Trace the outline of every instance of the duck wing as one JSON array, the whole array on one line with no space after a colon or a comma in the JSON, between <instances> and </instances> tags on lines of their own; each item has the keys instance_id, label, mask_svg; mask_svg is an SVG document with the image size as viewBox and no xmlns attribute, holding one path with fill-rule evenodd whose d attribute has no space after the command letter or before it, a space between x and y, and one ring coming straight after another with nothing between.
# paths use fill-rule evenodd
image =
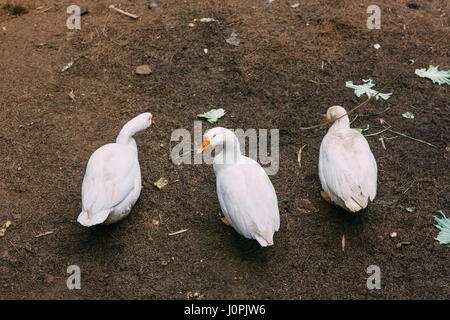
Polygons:
<instances>
[{"instance_id":1,"label":"duck wing","mask_svg":"<svg viewBox=\"0 0 450 320\"><path fill-rule=\"evenodd\" d=\"M83 211L86 211L90 218L98 213L105 215L105 211L109 211L123 201L135 187L136 174L140 174L140 170L136 151L129 146L117 143L113 143L104 146L96 150L92 155L88 162L87 167L82 186L82 195Z\"/></svg>"},{"instance_id":2,"label":"duck wing","mask_svg":"<svg viewBox=\"0 0 450 320\"><path fill-rule=\"evenodd\" d=\"M362 134L352 129L347 129L345 131L330 133L325 136L321 144L319 159L319 176L324 190L330 197L332 201L338 203L343 202L350 211L355 212L367 207L368 199L372 200L375 198L377 185L377 165L368 143Z\"/></svg>"},{"instance_id":3,"label":"duck wing","mask_svg":"<svg viewBox=\"0 0 450 320\"><path fill-rule=\"evenodd\" d=\"M279 230L280 222L277 197L273 186L265 171L256 161L246 157L241 157L245 159L240 163L229 166L218 172L216 181L218 198L224 215L237 232L246 237L252 239L256 239L262 246L273 245L273 233Z\"/></svg>"}]
</instances>

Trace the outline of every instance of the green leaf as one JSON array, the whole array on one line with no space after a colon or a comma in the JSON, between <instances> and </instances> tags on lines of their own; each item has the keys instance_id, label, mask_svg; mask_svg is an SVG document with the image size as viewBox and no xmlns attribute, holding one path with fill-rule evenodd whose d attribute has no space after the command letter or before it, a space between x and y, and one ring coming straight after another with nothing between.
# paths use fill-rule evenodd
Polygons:
<instances>
[{"instance_id":1,"label":"green leaf","mask_svg":"<svg viewBox=\"0 0 450 320\"><path fill-rule=\"evenodd\" d=\"M415 209L413 208L408 207L407 209L406 207L406 211L410 212L411 213L415 211Z\"/></svg>"},{"instance_id":2,"label":"green leaf","mask_svg":"<svg viewBox=\"0 0 450 320\"><path fill-rule=\"evenodd\" d=\"M409 111L402 114L403 119L404 118L410 119L414 119L414 115L410 112Z\"/></svg>"},{"instance_id":3,"label":"green leaf","mask_svg":"<svg viewBox=\"0 0 450 320\"><path fill-rule=\"evenodd\" d=\"M364 84L362 85L354 85L352 81L347 81L346 83L346 87L349 88L354 89L354 92L357 97L359 97L364 94L366 94L370 99L373 95L377 101L380 97L381 98L385 100L388 100L392 94L393 93L380 93L377 91L371 88L376 85L374 84L372 79L365 80L363 79Z\"/></svg>"},{"instance_id":4,"label":"green leaf","mask_svg":"<svg viewBox=\"0 0 450 320\"><path fill-rule=\"evenodd\" d=\"M368 123L367 126L364 128L354 128L352 129L356 130L361 133L364 132L368 131L370 129L370 125Z\"/></svg>"},{"instance_id":5,"label":"green leaf","mask_svg":"<svg viewBox=\"0 0 450 320\"><path fill-rule=\"evenodd\" d=\"M444 218L439 218L435 216L434 218L437 223L438 224L434 226L440 229L440 233L438 235L435 239L435 240L439 241L440 244L450 244L450 219L446 217L442 210L436 211L441 214Z\"/></svg>"},{"instance_id":6,"label":"green leaf","mask_svg":"<svg viewBox=\"0 0 450 320\"><path fill-rule=\"evenodd\" d=\"M432 80L433 83L436 83L440 85L445 84L446 84L450 85L450 70L445 71L441 70L441 71L438 70L438 66L434 66L430 65L427 71L425 68L421 69L416 69L414 73L420 77L425 78Z\"/></svg>"},{"instance_id":7,"label":"green leaf","mask_svg":"<svg viewBox=\"0 0 450 320\"><path fill-rule=\"evenodd\" d=\"M225 110L221 108L219 109L213 109L205 113L196 115L199 118L205 118L209 123L213 124L217 122L220 118L224 116L226 112L225 111Z\"/></svg>"}]
</instances>

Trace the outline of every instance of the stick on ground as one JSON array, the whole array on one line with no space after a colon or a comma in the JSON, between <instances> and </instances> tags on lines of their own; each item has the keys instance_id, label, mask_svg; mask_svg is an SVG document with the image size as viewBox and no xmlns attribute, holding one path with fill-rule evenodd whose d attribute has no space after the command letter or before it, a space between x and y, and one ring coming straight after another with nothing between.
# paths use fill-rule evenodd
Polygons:
<instances>
[{"instance_id":1,"label":"stick on ground","mask_svg":"<svg viewBox=\"0 0 450 320\"><path fill-rule=\"evenodd\" d=\"M134 19L138 19L138 16L125 11L115 7L114 5L110 5L109 8L114 10L117 11L117 12L127 16Z\"/></svg>"}]
</instances>

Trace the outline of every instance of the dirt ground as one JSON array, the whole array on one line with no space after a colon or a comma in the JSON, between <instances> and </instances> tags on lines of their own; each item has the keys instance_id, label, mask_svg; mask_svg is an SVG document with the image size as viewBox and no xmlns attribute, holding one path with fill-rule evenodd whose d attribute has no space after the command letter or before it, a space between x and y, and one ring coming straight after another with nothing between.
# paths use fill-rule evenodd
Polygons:
<instances>
[{"instance_id":1,"label":"dirt ground","mask_svg":"<svg viewBox=\"0 0 450 320\"><path fill-rule=\"evenodd\" d=\"M436 65L445 70L450 69L448 37L435 44L449 30L448 1L416 1L418 9L407 7L411 1L376 1L382 10L380 31L366 28L367 7L375 1L303 1L294 9L295 0L203 1L158 0L159 8L148 9L148 1L115 0L114 5L140 16L137 21L109 10L107 1L0 1L0 225L10 219L12 224L0 240L0 299L8 299L314 299L449 299L449 248L433 240L438 233L433 216L441 209L448 215L449 89L413 75L415 69ZM223 107L228 113L217 125L232 128L280 129L280 169L271 178L278 196L282 224L272 247L262 249L256 241L243 238L220 222L213 168L207 165L175 165L169 161L169 139L174 129L185 128L192 132L196 114ZM350 109L364 100L345 87L345 82L372 78L379 89L397 75L411 58L417 62L385 91L394 93L388 101L372 101L351 116L353 127L370 127L366 134L381 131L380 116L397 131L433 144L436 148L387 132L367 138L378 163L378 192L375 202L362 214L351 215L322 201L317 171L320 142L326 131L300 129L323 122L327 107L338 104ZM151 111L157 124L136 136L144 188L130 216L115 225L86 228L76 222L81 206L81 185L88 158L99 146L113 141L124 123L143 111ZM89 11L81 17L81 30L68 30L66 8L74 3ZM67 266L76 265L81 267L82 290L67 290ZM367 290L368 266L377 265L381 270L381 290ZM147 77L134 74L136 66L148 63L153 71ZM234 47L225 41L234 30L245 42ZM174 183L160 191L152 184L162 176ZM304 144L302 168L297 165L297 150ZM416 116L412 121L401 116L408 110ZM25 10L12 11L9 5L21 4ZM217 20L208 24L195 20L207 17ZM66 72L60 71L69 61L76 61ZM173 236L167 235L182 228L189 231ZM203 121L203 129L214 127ZM381 50L373 49L375 43L381 44ZM342 251L342 236L347 243ZM399 242L411 243L397 248ZM385 150L379 138L384 136Z\"/></svg>"}]
</instances>

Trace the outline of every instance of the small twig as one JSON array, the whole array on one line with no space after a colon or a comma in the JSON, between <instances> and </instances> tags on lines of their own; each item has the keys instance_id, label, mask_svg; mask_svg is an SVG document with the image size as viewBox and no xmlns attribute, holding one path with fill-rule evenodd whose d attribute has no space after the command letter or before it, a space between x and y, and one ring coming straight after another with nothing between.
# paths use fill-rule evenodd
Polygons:
<instances>
[{"instance_id":1,"label":"small twig","mask_svg":"<svg viewBox=\"0 0 450 320\"><path fill-rule=\"evenodd\" d=\"M381 142L383 149L387 150L386 149L386 148L383 137L380 137L379 140Z\"/></svg>"},{"instance_id":2,"label":"small twig","mask_svg":"<svg viewBox=\"0 0 450 320\"><path fill-rule=\"evenodd\" d=\"M436 148L438 147L430 143L420 139L415 138L399 132L393 130L385 127L387 130L388 131L395 134L409 139L415 141L425 144L432 147Z\"/></svg>"},{"instance_id":3,"label":"small twig","mask_svg":"<svg viewBox=\"0 0 450 320\"><path fill-rule=\"evenodd\" d=\"M298 160L299 166L301 169L301 162L302 152L303 150L306 146L306 144L304 145L299 149L298 154Z\"/></svg>"},{"instance_id":4,"label":"small twig","mask_svg":"<svg viewBox=\"0 0 450 320\"><path fill-rule=\"evenodd\" d=\"M388 107L384 110L380 112L374 114L360 115L358 116L363 117L378 116L386 112L391 109L391 106Z\"/></svg>"},{"instance_id":5,"label":"small twig","mask_svg":"<svg viewBox=\"0 0 450 320\"><path fill-rule=\"evenodd\" d=\"M385 129L381 131L378 131L380 132L370 134L364 135L366 137L375 136L384 132L388 130L389 129Z\"/></svg>"},{"instance_id":6,"label":"small twig","mask_svg":"<svg viewBox=\"0 0 450 320\"><path fill-rule=\"evenodd\" d=\"M51 234L55 233L53 231L49 231L41 234L36 235L35 238L37 238Z\"/></svg>"},{"instance_id":7,"label":"small twig","mask_svg":"<svg viewBox=\"0 0 450 320\"><path fill-rule=\"evenodd\" d=\"M44 10L37 12L40 13L44 13L52 9L54 7L49 7L45 9L42 9Z\"/></svg>"},{"instance_id":8,"label":"small twig","mask_svg":"<svg viewBox=\"0 0 450 320\"><path fill-rule=\"evenodd\" d=\"M174 159L171 160L172 162L177 160L195 151L194 149L193 149L189 151L184 153L183 154L179 156ZM171 157L171 155L168 156Z\"/></svg>"},{"instance_id":9,"label":"small twig","mask_svg":"<svg viewBox=\"0 0 450 320\"><path fill-rule=\"evenodd\" d=\"M117 11L117 12L127 16L134 19L138 19L138 16L125 11L115 7L114 5L110 5L109 8L114 10Z\"/></svg>"},{"instance_id":10,"label":"small twig","mask_svg":"<svg viewBox=\"0 0 450 320\"><path fill-rule=\"evenodd\" d=\"M20 254L20 252L14 244L10 241L9 242L14 249Z\"/></svg>"},{"instance_id":11,"label":"small twig","mask_svg":"<svg viewBox=\"0 0 450 320\"><path fill-rule=\"evenodd\" d=\"M172 233L169 233L168 236L171 236L183 233L189 230L187 229L183 229Z\"/></svg>"},{"instance_id":12,"label":"small twig","mask_svg":"<svg viewBox=\"0 0 450 320\"><path fill-rule=\"evenodd\" d=\"M404 194L413 186L415 182L412 183L401 193Z\"/></svg>"}]
</instances>

